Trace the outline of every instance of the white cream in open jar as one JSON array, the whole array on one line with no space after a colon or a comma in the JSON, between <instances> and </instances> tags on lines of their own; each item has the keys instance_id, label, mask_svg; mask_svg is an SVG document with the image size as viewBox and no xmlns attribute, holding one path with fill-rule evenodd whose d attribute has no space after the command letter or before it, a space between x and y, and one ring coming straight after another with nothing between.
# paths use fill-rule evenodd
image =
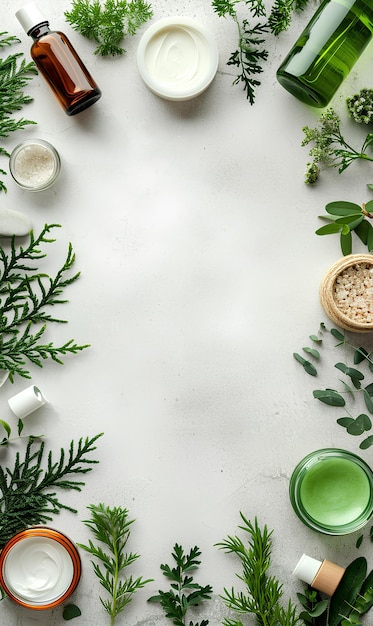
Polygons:
<instances>
[{"instance_id":1,"label":"white cream in open jar","mask_svg":"<svg viewBox=\"0 0 373 626\"><path fill-rule=\"evenodd\" d=\"M17 534L8 542L1 553L0 562L0 583L9 597L19 604L32 609L48 609L62 603L72 593L79 581L81 569L80 557L74 544L63 534L55 530L44 527L34 527Z\"/></svg>"},{"instance_id":2,"label":"white cream in open jar","mask_svg":"<svg viewBox=\"0 0 373 626\"><path fill-rule=\"evenodd\" d=\"M154 93L168 100L187 100L197 96L205 90L211 83L216 73L218 64L218 52L216 44L211 35L202 25L192 19L184 17L170 17L158 21L147 30L140 41L137 53L137 61L140 74L147 85Z\"/></svg>"}]
</instances>

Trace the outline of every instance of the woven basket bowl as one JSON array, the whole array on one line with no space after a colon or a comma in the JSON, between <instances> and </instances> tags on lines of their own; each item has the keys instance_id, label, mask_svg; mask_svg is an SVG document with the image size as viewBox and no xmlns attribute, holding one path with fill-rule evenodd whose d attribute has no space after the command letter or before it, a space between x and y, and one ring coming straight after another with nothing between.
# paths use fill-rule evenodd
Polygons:
<instances>
[{"instance_id":1,"label":"woven basket bowl","mask_svg":"<svg viewBox=\"0 0 373 626\"><path fill-rule=\"evenodd\" d=\"M351 309L351 316L340 309L337 302L336 295L336 290L338 286L337 280L346 269L361 266L365 267L370 266L373 273L373 255L369 254L351 254L342 258L330 267L323 279L320 286L320 298L321 304L329 318L340 327L347 330L360 333L365 332L373 332L373 301L370 313L366 317L366 319L357 317L353 315L353 306ZM359 281L358 276L356 276L356 284L358 287Z\"/></svg>"}]
</instances>

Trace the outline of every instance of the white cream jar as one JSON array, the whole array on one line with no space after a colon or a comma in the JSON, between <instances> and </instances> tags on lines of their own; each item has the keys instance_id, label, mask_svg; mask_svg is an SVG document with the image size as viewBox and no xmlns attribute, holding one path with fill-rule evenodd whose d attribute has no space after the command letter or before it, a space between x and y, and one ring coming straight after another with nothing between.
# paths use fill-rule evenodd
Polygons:
<instances>
[{"instance_id":1,"label":"white cream jar","mask_svg":"<svg viewBox=\"0 0 373 626\"><path fill-rule=\"evenodd\" d=\"M215 76L218 65L218 51L214 39L206 28L193 19L185 17L176 16L163 19L150 26L141 39L137 51L137 61L139 72L149 89L158 95L166 99L179 101L191 99L202 93L210 84Z\"/></svg>"},{"instance_id":2,"label":"white cream jar","mask_svg":"<svg viewBox=\"0 0 373 626\"><path fill-rule=\"evenodd\" d=\"M64 535L58 531L45 527L33 527L17 534L8 541L0 555L0 582L5 592L13 601L27 608L40 610L53 608L65 601L75 589L79 581L81 572L81 562L76 546Z\"/></svg>"}]
</instances>

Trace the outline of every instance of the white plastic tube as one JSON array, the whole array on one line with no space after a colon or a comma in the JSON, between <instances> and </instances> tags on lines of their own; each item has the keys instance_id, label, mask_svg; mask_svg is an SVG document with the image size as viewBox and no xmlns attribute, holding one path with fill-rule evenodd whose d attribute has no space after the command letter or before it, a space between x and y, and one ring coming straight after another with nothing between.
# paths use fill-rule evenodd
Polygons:
<instances>
[{"instance_id":1,"label":"white plastic tube","mask_svg":"<svg viewBox=\"0 0 373 626\"><path fill-rule=\"evenodd\" d=\"M9 397L8 403L14 414L20 419L22 419L48 402L46 398L38 387L34 385L32 385L27 388L10 398Z\"/></svg>"}]
</instances>

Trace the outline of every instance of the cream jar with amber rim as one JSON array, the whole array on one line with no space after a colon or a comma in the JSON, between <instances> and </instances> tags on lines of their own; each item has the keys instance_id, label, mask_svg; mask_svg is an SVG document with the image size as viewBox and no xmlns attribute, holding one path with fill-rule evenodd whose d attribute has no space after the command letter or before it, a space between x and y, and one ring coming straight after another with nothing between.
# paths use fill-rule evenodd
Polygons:
<instances>
[{"instance_id":1,"label":"cream jar with amber rim","mask_svg":"<svg viewBox=\"0 0 373 626\"><path fill-rule=\"evenodd\" d=\"M320 289L320 300L325 312L332 321L343 329L355 332L373 332L373 254L351 254L344 257L331 266L321 282Z\"/></svg>"},{"instance_id":2,"label":"cream jar with amber rim","mask_svg":"<svg viewBox=\"0 0 373 626\"><path fill-rule=\"evenodd\" d=\"M59 531L46 527L40 527L29 528L18 533L9 540L3 549L0 556L0 583L8 597L18 604L26 608L37 610L51 609L63 603L73 592L76 588L81 576L81 563L78 551L74 543L67 537Z\"/></svg>"}]
</instances>

